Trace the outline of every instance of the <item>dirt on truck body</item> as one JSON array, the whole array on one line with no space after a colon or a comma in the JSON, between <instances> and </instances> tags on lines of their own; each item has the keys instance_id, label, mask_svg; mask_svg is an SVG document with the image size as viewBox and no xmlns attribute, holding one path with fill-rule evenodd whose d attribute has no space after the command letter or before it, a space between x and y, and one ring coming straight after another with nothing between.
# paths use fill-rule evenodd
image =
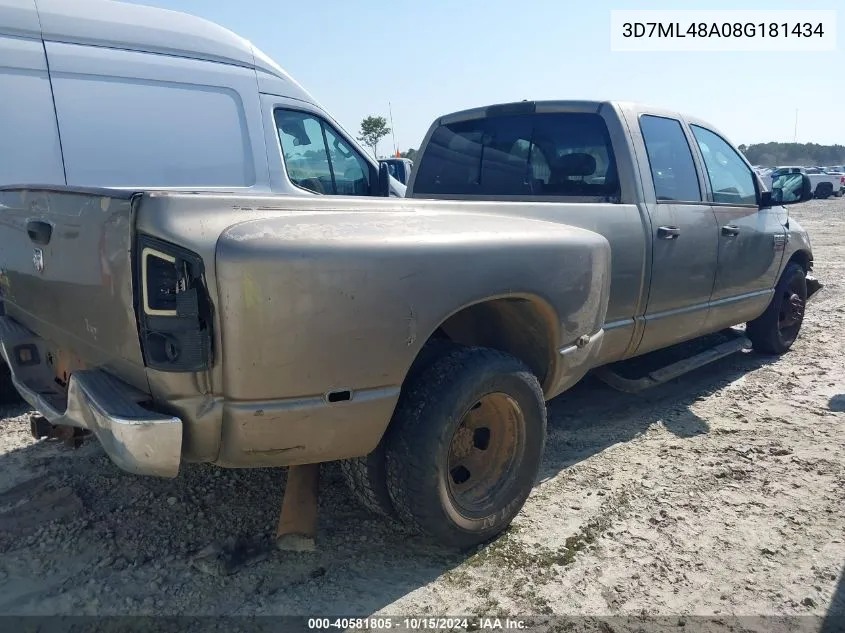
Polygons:
<instances>
[{"instance_id":1,"label":"dirt on truck body","mask_svg":"<svg viewBox=\"0 0 845 633\"><path fill-rule=\"evenodd\" d=\"M845 477L845 339L845 246L845 202L838 200L812 201L789 210L814 237L816 271L828 282L804 320L802 334L790 352L780 357L750 352L734 355L634 397L588 379L549 403L547 444L536 487L506 533L482 550L459 554L448 553L397 522L379 519L353 501L335 464L323 465L317 552L305 554L272 550L249 566L235 566L223 552L244 550L259 535L273 533L284 484L284 469L223 469L203 464L183 464L178 478L137 477L114 466L98 442L87 442L74 451L59 440L34 440L29 433L29 405L2 406L0 430L0 595L2 615L182 615L186 627L194 616L212 616L243 631L251 616L370 616L507 615L543 630L606 630L677 629L682 618L688 630L773 632L830 630L845 617L845 515L841 510Z\"/></svg>"},{"instance_id":2,"label":"dirt on truck body","mask_svg":"<svg viewBox=\"0 0 845 633\"><path fill-rule=\"evenodd\" d=\"M530 495L543 455L548 423L545 402L575 385L590 371L617 389L637 393L748 347L772 354L784 354L798 338L807 302L818 291L809 236L785 207L811 198L806 174L784 174L767 191L745 159L706 122L628 103L526 102L445 116L431 128L409 188L412 199L15 187L0 188L4 317L0 317L0 346L15 388L43 417L32 421L35 432L68 426L95 434L113 461L133 473L174 477L183 462L206 462L229 468L292 467L276 534L295 547L312 546L317 523L318 464L337 460L353 494L371 511L420 529L444 544L466 549L504 531ZM646 370L638 357L747 323L747 327L707 349ZM548 168L533 175L530 196L501 201L529 155ZM538 141L526 155L511 129ZM519 124L484 136L507 118Z\"/></svg>"}]
</instances>

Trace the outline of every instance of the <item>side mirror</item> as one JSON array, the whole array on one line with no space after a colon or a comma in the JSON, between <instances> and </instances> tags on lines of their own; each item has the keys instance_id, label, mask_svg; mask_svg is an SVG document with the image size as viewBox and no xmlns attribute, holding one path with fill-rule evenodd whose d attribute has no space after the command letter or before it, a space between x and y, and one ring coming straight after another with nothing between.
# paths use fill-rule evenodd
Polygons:
<instances>
[{"instance_id":1,"label":"side mirror","mask_svg":"<svg viewBox=\"0 0 845 633\"><path fill-rule=\"evenodd\" d=\"M386 163L379 163L378 171L377 188L375 195L381 197L390 197L390 176L388 166Z\"/></svg>"},{"instance_id":2,"label":"side mirror","mask_svg":"<svg viewBox=\"0 0 845 633\"><path fill-rule=\"evenodd\" d=\"M800 173L791 173L778 176L773 179L771 192L764 192L761 198L762 206L767 206L765 204L767 196L764 194L768 193L769 207L773 204L778 205L788 205L807 201L813 198L812 189L812 185L808 175Z\"/></svg>"}]
</instances>

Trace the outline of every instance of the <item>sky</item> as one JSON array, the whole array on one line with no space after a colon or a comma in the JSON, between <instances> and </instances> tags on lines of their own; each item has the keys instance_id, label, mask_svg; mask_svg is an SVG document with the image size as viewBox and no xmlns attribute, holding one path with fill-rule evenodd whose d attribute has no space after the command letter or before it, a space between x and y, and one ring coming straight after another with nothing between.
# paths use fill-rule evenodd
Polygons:
<instances>
[{"instance_id":1,"label":"sky","mask_svg":"<svg viewBox=\"0 0 845 633\"><path fill-rule=\"evenodd\" d=\"M144 4L187 12L213 21L245 37L284 68L351 134L357 136L361 120L368 115L392 116L395 142L399 149L417 148L436 117L460 109L526 99L616 99L643 102L679 111L706 120L739 145L770 141L793 142L797 110L797 141L845 145L845 3L840 0L745 0L696 2L569 0L398 0L391 2L328 0L300 3L276 0L142 0ZM676 9L681 7L695 9L837 9L837 52L676 52L672 53L612 52L610 48L610 10L615 9ZM393 139L389 136L379 145L379 154L392 153Z\"/></svg>"}]
</instances>

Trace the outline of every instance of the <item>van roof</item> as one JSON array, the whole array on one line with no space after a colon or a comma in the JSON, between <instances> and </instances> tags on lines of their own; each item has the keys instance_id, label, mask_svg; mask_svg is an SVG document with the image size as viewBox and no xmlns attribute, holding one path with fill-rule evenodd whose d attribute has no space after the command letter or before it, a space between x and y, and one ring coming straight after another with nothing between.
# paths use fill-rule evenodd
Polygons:
<instances>
[{"instance_id":1,"label":"van roof","mask_svg":"<svg viewBox=\"0 0 845 633\"><path fill-rule=\"evenodd\" d=\"M262 71L285 81L290 85L290 94L284 95L313 102L313 98L282 68L247 40L213 22L182 12L112 0L36 0L19 0L0 0L0 31L16 35L41 36L44 40L124 49L193 58L242 66Z\"/></svg>"}]
</instances>

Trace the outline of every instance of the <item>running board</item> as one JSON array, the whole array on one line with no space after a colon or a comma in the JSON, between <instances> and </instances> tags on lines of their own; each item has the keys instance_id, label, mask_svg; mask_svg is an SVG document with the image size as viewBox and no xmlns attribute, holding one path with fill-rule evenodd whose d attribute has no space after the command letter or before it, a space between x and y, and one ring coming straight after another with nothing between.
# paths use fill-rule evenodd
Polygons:
<instances>
[{"instance_id":1,"label":"running board","mask_svg":"<svg viewBox=\"0 0 845 633\"><path fill-rule=\"evenodd\" d=\"M741 336L736 339L718 345L688 358L676 362L656 370L639 379L629 379L621 376L606 366L597 369L593 372L595 376L610 386L620 391L633 394L658 385L663 384L680 376L717 360L751 347L751 342L746 336Z\"/></svg>"}]
</instances>

